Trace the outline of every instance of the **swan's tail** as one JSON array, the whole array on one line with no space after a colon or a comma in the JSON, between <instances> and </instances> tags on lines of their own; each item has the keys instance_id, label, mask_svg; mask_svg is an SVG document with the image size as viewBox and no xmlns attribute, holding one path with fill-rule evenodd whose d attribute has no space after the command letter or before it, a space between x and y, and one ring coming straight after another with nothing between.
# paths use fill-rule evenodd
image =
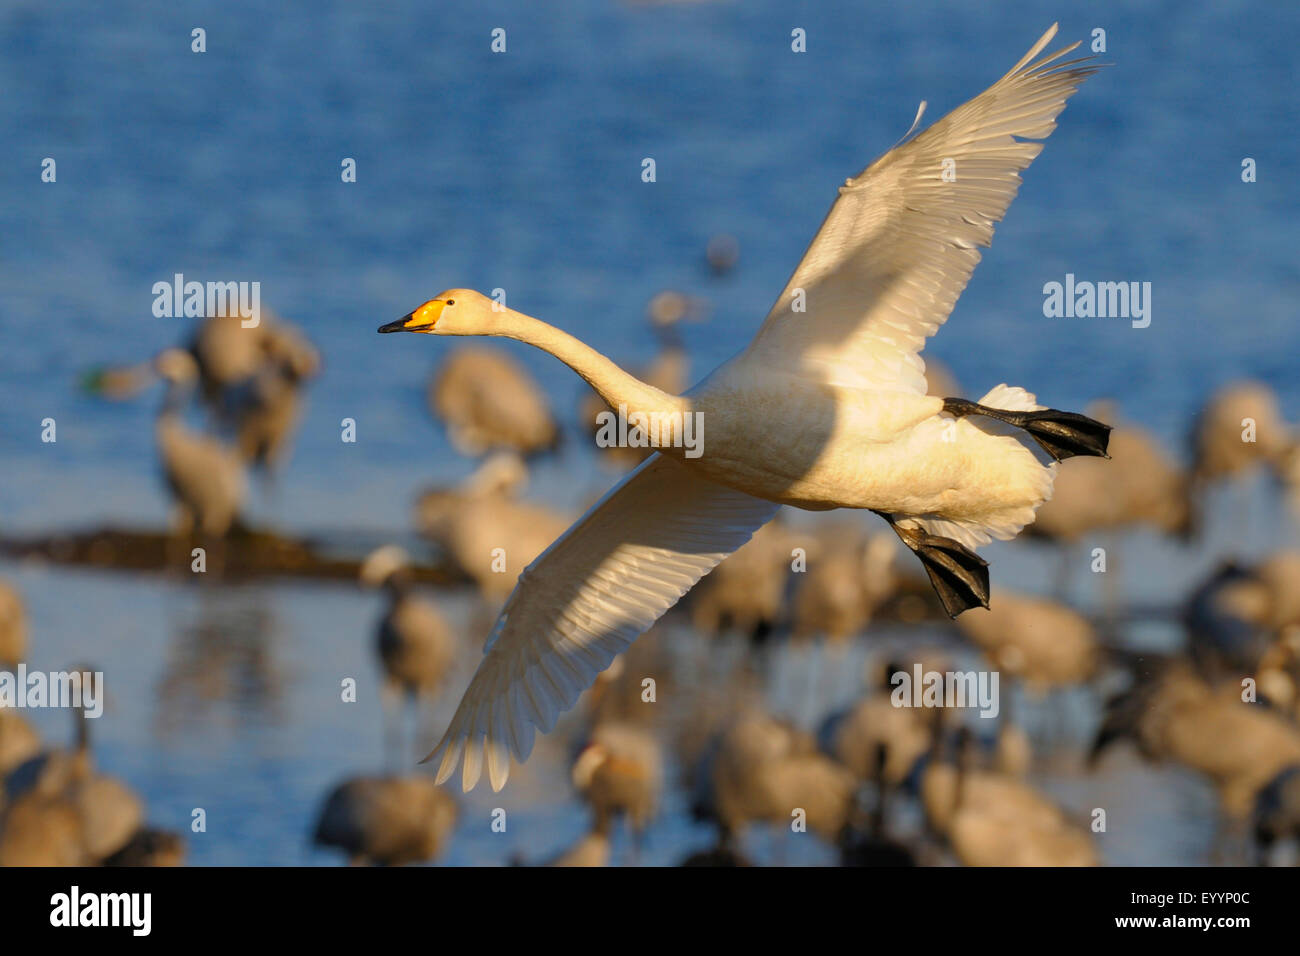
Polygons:
<instances>
[{"instance_id":1,"label":"swan's tail","mask_svg":"<svg viewBox=\"0 0 1300 956\"><path fill-rule=\"evenodd\" d=\"M1037 404L1035 395L1020 387L1003 384L999 384L978 400L977 404L1008 411L1043 411L1045 407Z\"/></svg>"},{"instance_id":2,"label":"swan's tail","mask_svg":"<svg viewBox=\"0 0 1300 956\"><path fill-rule=\"evenodd\" d=\"M924 516L899 519L899 526L920 528L931 534L950 538L972 549L996 539L1008 541L1034 520L1036 509L1051 497L1057 464L1024 429L991 418L973 415L956 420L953 426L959 430L959 438L980 442L980 459L1000 461L1002 476L997 487L988 489L988 509L966 516ZM1046 410L1023 388L999 384L978 400L978 405L1007 411L1030 412Z\"/></svg>"}]
</instances>

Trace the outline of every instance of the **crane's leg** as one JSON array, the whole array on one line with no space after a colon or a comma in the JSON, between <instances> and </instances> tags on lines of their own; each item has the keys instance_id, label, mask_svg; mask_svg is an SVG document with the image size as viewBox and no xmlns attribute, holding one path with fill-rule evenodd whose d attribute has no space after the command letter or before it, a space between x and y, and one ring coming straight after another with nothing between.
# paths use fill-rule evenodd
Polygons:
<instances>
[{"instance_id":1,"label":"crane's leg","mask_svg":"<svg viewBox=\"0 0 1300 956\"><path fill-rule=\"evenodd\" d=\"M401 713L394 713L400 709L400 700L396 689L386 680L381 688L381 707L383 722L384 754L385 769L389 772L395 771L401 763Z\"/></svg>"},{"instance_id":2,"label":"crane's leg","mask_svg":"<svg viewBox=\"0 0 1300 956\"><path fill-rule=\"evenodd\" d=\"M1057 462L1076 455L1108 458L1107 447L1111 427L1081 414L1048 409L1036 411L1013 411L985 406L961 398L945 398L943 411L956 417L977 414L995 419L1025 430Z\"/></svg>"},{"instance_id":3,"label":"crane's leg","mask_svg":"<svg viewBox=\"0 0 1300 956\"><path fill-rule=\"evenodd\" d=\"M634 866L640 866L645 845L644 826L640 820L633 820L632 815L626 815L626 819L631 838L630 842L629 865Z\"/></svg>"},{"instance_id":4,"label":"crane's leg","mask_svg":"<svg viewBox=\"0 0 1300 956\"><path fill-rule=\"evenodd\" d=\"M893 515L877 512L886 520L906 546L920 559L936 592L949 616L953 618L964 611L974 607L988 607L989 595L988 562L954 539L931 534L919 529L899 527Z\"/></svg>"},{"instance_id":5,"label":"crane's leg","mask_svg":"<svg viewBox=\"0 0 1300 956\"><path fill-rule=\"evenodd\" d=\"M187 562L189 551L185 544L192 538L195 527L194 513L183 503L178 502L174 505L171 531L166 540L164 548L164 562L168 571L180 571Z\"/></svg>"},{"instance_id":6,"label":"crane's leg","mask_svg":"<svg viewBox=\"0 0 1300 956\"><path fill-rule=\"evenodd\" d=\"M1073 569L1074 547L1073 542L1066 540L1058 541L1056 546L1058 553L1054 589L1056 599L1062 603L1068 603L1070 577Z\"/></svg>"}]
</instances>

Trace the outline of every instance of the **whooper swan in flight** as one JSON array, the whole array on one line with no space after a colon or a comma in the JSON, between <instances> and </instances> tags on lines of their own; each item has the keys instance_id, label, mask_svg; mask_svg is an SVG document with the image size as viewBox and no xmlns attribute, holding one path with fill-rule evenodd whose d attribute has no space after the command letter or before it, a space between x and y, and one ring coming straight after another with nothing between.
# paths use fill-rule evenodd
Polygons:
<instances>
[{"instance_id":1,"label":"whooper swan in flight","mask_svg":"<svg viewBox=\"0 0 1300 956\"><path fill-rule=\"evenodd\" d=\"M708 427L693 458L690 445L663 447L614 488L523 571L487 643L484 656L442 740L426 760L438 760L438 782L446 781L462 761L465 790L476 785L485 761L494 790L506 783L511 756L526 760L538 729L546 733L603 669L721 560L741 546L785 504L811 510L869 508L884 517L923 564L950 615L988 602L988 566L971 548L1016 535L1051 492L1055 465L1041 462L1030 440L1057 461L1074 454L1105 455L1108 427L1081 415L1041 408L1025 390L999 385L978 402L927 396L921 348L948 316L1020 184L1019 174L1038 154L1058 115L1082 81L1098 69L1090 58L1058 62L1079 44L1036 60L1057 30L1056 25L996 84L846 182L824 223L750 346L679 397L642 382L579 340L535 318L502 307L475 291L450 289L379 331L503 336L539 347L569 365L609 404L669 421L689 413Z\"/></svg>"}]
</instances>

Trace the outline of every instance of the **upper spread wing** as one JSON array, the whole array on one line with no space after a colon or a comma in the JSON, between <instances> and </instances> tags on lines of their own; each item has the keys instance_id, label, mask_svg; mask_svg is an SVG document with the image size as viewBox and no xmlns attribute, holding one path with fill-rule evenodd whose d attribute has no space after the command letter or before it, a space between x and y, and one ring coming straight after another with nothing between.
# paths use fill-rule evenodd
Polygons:
<instances>
[{"instance_id":1,"label":"upper spread wing","mask_svg":"<svg viewBox=\"0 0 1300 956\"><path fill-rule=\"evenodd\" d=\"M463 758L463 785L467 791L477 783L485 754L492 788L499 790L507 778L511 753L521 761L530 753L536 728L548 733L560 713L569 709L603 669L721 560L745 543L778 510L776 504L709 482L677 462L655 454L625 479L524 570L495 627L482 660L442 740L426 760L439 759L438 783L445 781Z\"/></svg>"},{"instance_id":2,"label":"upper spread wing","mask_svg":"<svg viewBox=\"0 0 1300 956\"><path fill-rule=\"evenodd\" d=\"M980 259L979 247L991 243L994 224L1002 219L1022 180L1018 174L1040 153L1042 141L1055 129L1055 119L1083 80L1099 68L1091 58L1057 62L1079 44L1035 60L1057 31L1055 24L1006 76L911 140L891 150L840 189L840 195L751 346L750 352L765 363L796 368L827 381L849 386L926 391L920 354L924 342L946 319Z\"/></svg>"}]
</instances>

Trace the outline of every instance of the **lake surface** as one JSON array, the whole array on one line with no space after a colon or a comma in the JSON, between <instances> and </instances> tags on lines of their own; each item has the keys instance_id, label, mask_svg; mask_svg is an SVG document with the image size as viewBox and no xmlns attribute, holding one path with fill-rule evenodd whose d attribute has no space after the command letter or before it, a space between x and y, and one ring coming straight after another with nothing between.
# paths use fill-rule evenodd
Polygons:
<instances>
[{"instance_id":1,"label":"lake surface","mask_svg":"<svg viewBox=\"0 0 1300 956\"><path fill-rule=\"evenodd\" d=\"M922 98L931 122L1002 75L1061 11L1053 4L734 2L665 4L476 2L344 4L269 16L258 4L77 3L7 2L0 11L0 335L0 532L39 532L99 525L160 526L168 515L152 449L156 392L120 405L85 394L77 381L94 365L141 360L190 336L195 320L153 317L153 284L173 277L261 282L262 303L303 327L324 355L288 468L249 508L252 522L300 533L343 530L407 537L414 494L471 471L429 417L423 390L447 343L413 336L378 337L373 330L450 285L507 290L511 305L558 324L614 358L636 362L654 348L644 304L664 287L708 299L710 320L684 329L697 372L703 374L749 340L843 182L903 136ZM1300 416L1296 181L1294 59L1300 9L1290 4L1104 4L1061 21L1062 41L1106 31L1106 68L1073 99L933 349L972 396L1006 380L1063 409L1108 396L1181 455L1189 419L1214 386L1245 376L1268 382L1292 420ZM351 586L265 583L234 587L7 562L0 566L29 604L32 667L49 670L87 659L106 671L111 701L95 729L102 766L139 788L156 823L187 831L192 808L208 810L209 832L188 841L194 864L332 863L304 846L320 798L339 777L381 766L381 716L373 692L353 706L339 703L340 674L376 686L370 643L381 599ZM1099 775L1053 774L1043 781L1079 808L1103 799L1137 825L1103 848L1110 863L1204 862L1213 802L1199 781L1115 757ZM503 795L467 798L448 862L488 863L545 855L582 831L586 817L565 783L568 743L544 744ZM1218 493L1207 540L1190 553L1140 533L1124 543L1124 592L1135 601L1170 606L1225 552L1255 555L1296 539L1269 487L1254 483L1245 528L1227 520L1234 493ZM560 363L522 346L505 346L537 376L571 434L561 454L536 468L529 494L575 509L612 481L573 426L582 384ZM1152 324L1139 330L1123 319L1044 318L1043 286L1066 278L1152 283ZM1016 542L990 549L995 585L1045 591L1054 562L1042 547ZM676 792L640 860L670 863L708 841ZM815 701L772 701L809 721L859 689L859 666ZM705 242L724 231L740 241L739 268L718 280L704 267ZM42 712L35 721L53 740L65 740L67 715ZM1177 632L1160 621L1129 638L1168 646ZM470 628L469 595L442 596L452 619ZM810 842L785 850L788 863L829 858ZM487 829L493 806L512 812L506 838ZM1097 591L1081 571L1074 593L1092 603ZM490 53L490 32L506 29L507 53ZM356 419L358 442L340 441L341 419ZM807 53L790 52L793 28L807 30ZM207 53L190 52L193 28L206 29ZM56 159L57 183L40 182L43 158ZM356 159L357 182L340 182L342 159ZM57 421L57 443L39 440L44 418ZM640 181L645 157L656 160L656 183ZM812 665L793 651L777 673ZM1257 182L1242 182L1243 159L1255 159Z\"/></svg>"}]
</instances>

